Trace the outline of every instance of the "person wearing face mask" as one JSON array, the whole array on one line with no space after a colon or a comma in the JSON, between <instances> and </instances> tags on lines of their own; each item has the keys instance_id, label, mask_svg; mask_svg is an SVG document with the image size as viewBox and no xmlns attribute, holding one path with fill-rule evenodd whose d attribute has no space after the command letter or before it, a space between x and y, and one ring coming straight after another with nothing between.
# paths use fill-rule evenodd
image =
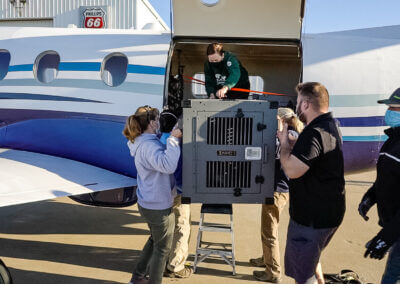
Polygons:
<instances>
[{"instance_id":1,"label":"person wearing face mask","mask_svg":"<svg viewBox=\"0 0 400 284\"><path fill-rule=\"evenodd\" d=\"M286 275L295 279L296 283L305 284L316 283L323 284L324 280L321 266L319 262L321 253L328 244L342 221L345 213L344 164L342 148L342 137L336 121L328 110L329 104L329 95L327 90L322 84L315 82L299 83L296 88L297 94L297 116L307 125L297 139L292 150L289 136L287 123L280 124L277 135L281 145L280 161L283 169L289 180L289 209L290 217L285 254L285 271Z\"/></svg>"},{"instance_id":2,"label":"person wearing face mask","mask_svg":"<svg viewBox=\"0 0 400 284\"><path fill-rule=\"evenodd\" d=\"M385 271L382 280L381 284L391 284L400 283L400 192L399 188L400 180L400 87L391 95L389 99L377 101L381 103L388 105L388 109L385 115L385 123L391 127L384 131L388 138L381 148L377 164L377 175L376 180L372 186L365 194L362 199L358 209L360 214L366 221L368 220L367 213L374 204L377 204L379 219L379 225L383 227L374 238L367 243L364 256L381 260L390 249Z\"/></svg>"},{"instance_id":3,"label":"person wearing face mask","mask_svg":"<svg viewBox=\"0 0 400 284\"><path fill-rule=\"evenodd\" d=\"M141 215L145 220L148 225L151 234L141 253L131 279L131 283L161 283L164 270L171 247L172 243L175 223L175 219L172 209L174 196L173 189L175 185L174 173L177 167L180 154L179 140L182 136L182 132L178 129L173 130L165 145L161 143L156 134L159 130L159 111L155 108L144 106L138 108L135 113L127 119L123 132L124 136L128 139L127 143L131 154L135 159L134 161L137 172L137 186L138 208ZM145 279L148 273L149 279Z\"/></svg>"},{"instance_id":4,"label":"person wearing face mask","mask_svg":"<svg viewBox=\"0 0 400 284\"><path fill-rule=\"evenodd\" d=\"M248 73L246 69L241 64L234 54L223 50L223 45L219 43L213 43L208 45L207 50L207 54L208 60L204 63L205 83L206 91L209 98L213 99L217 98L240 99L247 99L249 94L248 92L233 91L230 89L235 88L250 89L250 85Z\"/></svg>"}]
</instances>

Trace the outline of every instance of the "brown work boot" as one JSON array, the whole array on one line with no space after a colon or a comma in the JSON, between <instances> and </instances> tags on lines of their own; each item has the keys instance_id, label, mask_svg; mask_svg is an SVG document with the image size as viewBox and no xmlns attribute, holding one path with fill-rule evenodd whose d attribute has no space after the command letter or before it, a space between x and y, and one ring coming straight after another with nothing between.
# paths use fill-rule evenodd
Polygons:
<instances>
[{"instance_id":1,"label":"brown work boot","mask_svg":"<svg viewBox=\"0 0 400 284\"><path fill-rule=\"evenodd\" d=\"M165 269L164 273L164 277L175 278L186 278L190 277L193 272L193 270L191 267L187 266L185 266L182 270L175 272L172 271L167 268Z\"/></svg>"},{"instance_id":2,"label":"brown work boot","mask_svg":"<svg viewBox=\"0 0 400 284\"><path fill-rule=\"evenodd\" d=\"M281 278L279 278L267 275L268 274L264 271L253 271L253 276L259 281L267 282L272 283L279 283L281 282Z\"/></svg>"},{"instance_id":3,"label":"brown work boot","mask_svg":"<svg viewBox=\"0 0 400 284\"><path fill-rule=\"evenodd\" d=\"M257 258L250 259L249 261L252 266L259 267L266 267L265 263L264 262L262 255L261 257Z\"/></svg>"}]
</instances>

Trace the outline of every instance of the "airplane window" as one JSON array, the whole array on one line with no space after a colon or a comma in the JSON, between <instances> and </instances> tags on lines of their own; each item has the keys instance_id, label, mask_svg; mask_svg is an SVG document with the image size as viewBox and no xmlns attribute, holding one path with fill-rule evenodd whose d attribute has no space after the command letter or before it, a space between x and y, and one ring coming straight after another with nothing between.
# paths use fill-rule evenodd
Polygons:
<instances>
[{"instance_id":1,"label":"airplane window","mask_svg":"<svg viewBox=\"0 0 400 284\"><path fill-rule=\"evenodd\" d=\"M60 57L58 53L54 51L46 51L39 54L39 55L36 59L33 68L34 75L37 80L42 83L49 83L56 79L58 73L60 60Z\"/></svg>"},{"instance_id":2,"label":"airplane window","mask_svg":"<svg viewBox=\"0 0 400 284\"><path fill-rule=\"evenodd\" d=\"M219 0L202 0L200 1L204 4L202 5L210 6L214 6L219 3Z\"/></svg>"},{"instance_id":3,"label":"airplane window","mask_svg":"<svg viewBox=\"0 0 400 284\"><path fill-rule=\"evenodd\" d=\"M258 76L249 76L250 85L250 89L256 91L263 91L264 85L264 81L262 77ZM194 81L192 84L192 92L195 98L207 98L206 89L205 91L205 86L201 84L196 84ZM196 73L193 78L204 82L205 78L204 73Z\"/></svg>"},{"instance_id":4,"label":"airplane window","mask_svg":"<svg viewBox=\"0 0 400 284\"><path fill-rule=\"evenodd\" d=\"M104 59L102 63L101 70L101 77L104 83L109 86L114 87L121 85L125 80L127 75L128 59L124 54L120 53L114 53L107 55Z\"/></svg>"},{"instance_id":5,"label":"airplane window","mask_svg":"<svg viewBox=\"0 0 400 284\"><path fill-rule=\"evenodd\" d=\"M0 80L4 79L8 72L9 65L11 57L11 56L8 50L2 49L0 49Z\"/></svg>"}]
</instances>

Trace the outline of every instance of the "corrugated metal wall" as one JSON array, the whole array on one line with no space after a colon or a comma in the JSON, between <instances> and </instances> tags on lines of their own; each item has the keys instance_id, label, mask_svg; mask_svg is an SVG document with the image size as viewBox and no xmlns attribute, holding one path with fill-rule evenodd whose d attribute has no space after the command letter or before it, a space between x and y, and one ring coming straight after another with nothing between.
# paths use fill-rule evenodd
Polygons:
<instances>
[{"instance_id":1,"label":"corrugated metal wall","mask_svg":"<svg viewBox=\"0 0 400 284\"><path fill-rule=\"evenodd\" d=\"M5 27L9 26L16 27L53 27L53 20L49 19L46 20L42 19L38 19L36 20L11 20L1 21L0 19L0 27Z\"/></svg>"},{"instance_id":2,"label":"corrugated metal wall","mask_svg":"<svg viewBox=\"0 0 400 284\"><path fill-rule=\"evenodd\" d=\"M141 28L145 24L138 20L138 13L145 7L150 17L146 17L148 22L153 21L159 21L158 15L149 4L147 0L27 0L25 4L20 9L16 8L19 0L15 0L16 4L12 5L9 0L0 0L0 20L13 19L22 19L27 20L31 19L50 18L54 18L54 27L66 27L70 24L74 24L80 27L80 19L79 10L80 6L108 6L108 21L107 28L123 29L136 28ZM161 19L162 26L165 24Z\"/></svg>"}]
</instances>

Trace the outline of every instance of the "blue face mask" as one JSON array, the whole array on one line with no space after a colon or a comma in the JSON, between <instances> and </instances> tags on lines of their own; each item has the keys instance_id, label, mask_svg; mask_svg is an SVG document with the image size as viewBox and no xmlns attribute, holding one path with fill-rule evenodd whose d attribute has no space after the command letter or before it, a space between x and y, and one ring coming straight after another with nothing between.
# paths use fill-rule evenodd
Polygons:
<instances>
[{"instance_id":1,"label":"blue face mask","mask_svg":"<svg viewBox=\"0 0 400 284\"><path fill-rule=\"evenodd\" d=\"M392 127L396 127L400 126L400 112L397 111L387 110L385 116L385 122L388 126Z\"/></svg>"}]
</instances>

